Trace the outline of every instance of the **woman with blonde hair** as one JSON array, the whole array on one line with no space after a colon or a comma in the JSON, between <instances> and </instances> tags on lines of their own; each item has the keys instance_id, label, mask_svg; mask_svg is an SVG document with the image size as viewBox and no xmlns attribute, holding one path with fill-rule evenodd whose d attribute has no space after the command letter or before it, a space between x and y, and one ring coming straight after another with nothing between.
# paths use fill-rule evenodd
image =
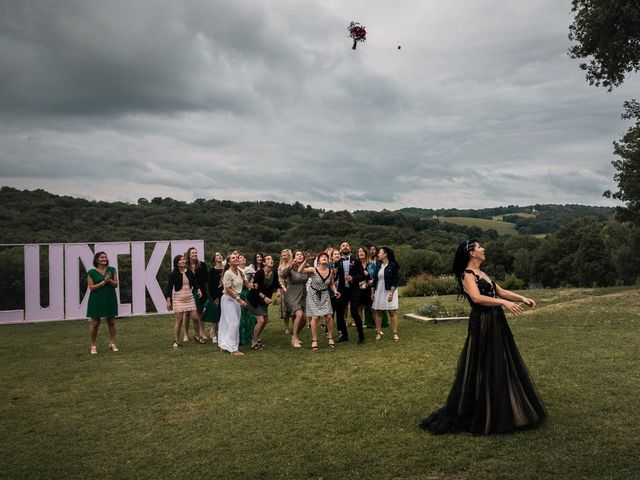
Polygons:
<instances>
[{"instance_id":1,"label":"woman with blonde hair","mask_svg":"<svg viewBox=\"0 0 640 480\"><path fill-rule=\"evenodd\" d=\"M305 262L305 257L303 251L297 250L293 256L293 261L288 268L285 268L280 275L284 277L284 281L287 286L282 301L285 305L286 311L291 313L294 317L291 343L294 348L301 348L300 333L306 322L305 318L306 296L306 285L309 278L307 274L298 272L299 266Z\"/></svg>"},{"instance_id":2,"label":"woman with blonde hair","mask_svg":"<svg viewBox=\"0 0 640 480\"><path fill-rule=\"evenodd\" d=\"M287 336L292 331L289 327L291 319L295 313L287 309L284 299L287 289L287 278L283 275L285 271L289 270L293 262L293 257L291 249L284 249L281 251L279 264L277 269L279 282L280 306L280 316L284 323L285 328L284 332Z\"/></svg>"},{"instance_id":3,"label":"woman with blonde hair","mask_svg":"<svg viewBox=\"0 0 640 480\"><path fill-rule=\"evenodd\" d=\"M222 281L224 292L220 302L221 306L221 316L218 331L218 344L220 349L229 353L234 356L240 356L245 355L238 349L240 342L240 332L241 308L247 306L246 302L241 296L244 287L248 287L249 283L244 273L239 267L239 256L235 251L229 255L223 276Z\"/></svg>"}]
</instances>

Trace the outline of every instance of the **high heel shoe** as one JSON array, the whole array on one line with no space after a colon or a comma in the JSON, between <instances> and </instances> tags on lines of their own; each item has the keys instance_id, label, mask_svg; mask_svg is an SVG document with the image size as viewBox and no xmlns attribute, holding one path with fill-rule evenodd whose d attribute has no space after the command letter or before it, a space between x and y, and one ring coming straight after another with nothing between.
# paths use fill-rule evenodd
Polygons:
<instances>
[{"instance_id":1,"label":"high heel shoe","mask_svg":"<svg viewBox=\"0 0 640 480\"><path fill-rule=\"evenodd\" d=\"M115 343L110 343L108 347L110 351L114 352L118 352L119 350Z\"/></svg>"},{"instance_id":2,"label":"high heel shoe","mask_svg":"<svg viewBox=\"0 0 640 480\"><path fill-rule=\"evenodd\" d=\"M329 337L328 340L328 348L333 349L335 349L335 343L333 337Z\"/></svg>"},{"instance_id":3,"label":"high heel shoe","mask_svg":"<svg viewBox=\"0 0 640 480\"><path fill-rule=\"evenodd\" d=\"M96 355L98 353L97 349L97 345L96 347L95 345L90 347L90 354L92 355Z\"/></svg>"},{"instance_id":4,"label":"high heel shoe","mask_svg":"<svg viewBox=\"0 0 640 480\"><path fill-rule=\"evenodd\" d=\"M376 332L375 340L378 341L382 339L382 333L380 332Z\"/></svg>"},{"instance_id":5,"label":"high heel shoe","mask_svg":"<svg viewBox=\"0 0 640 480\"><path fill-rule=\"evenodd\" d=\"M398 340L399 342L399 337L398 333L393 333L393 340L397 342Z\"/></svg>"},{"instance_id":6,"label":"high heel shoe","mask_svg":"<svg viewBox=\"0 0 640 480\"><path fill-rule=\"evenodd\" d=\"M317 352L319 349L317 340L312 340L311 345L311 347L312 351Z\"/></svg>"}]
</instances>

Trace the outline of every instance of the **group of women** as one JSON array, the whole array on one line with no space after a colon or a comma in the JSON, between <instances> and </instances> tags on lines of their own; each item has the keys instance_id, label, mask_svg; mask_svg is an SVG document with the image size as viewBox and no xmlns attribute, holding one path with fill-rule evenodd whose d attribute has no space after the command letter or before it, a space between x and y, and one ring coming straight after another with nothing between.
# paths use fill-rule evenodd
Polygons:
<instances>
[{"instance_id":1,"label":"group of women","mask_svg":"<svg viewBox=\"0 0 640 480\"><path fill-rule=\"evenodd\" d=\"M318 350L318 325L325 325L328 347L334 349L332 306L341 296L335 276L336 264L345 258L331 250L320 251L313 260L310 252L282 250L277 269L272 255L256 255L252 264L246 267L246 258L236 251L229 252L225 262L220 252L215 253L213 267L209 270L198 260L196 249L190 248L185 254L176 256L166 289L167 307L176 313L173 348L180 348L179 338L184 324L184 341L188 341L188 323L193 322L196 342L206 342L203 321L212 321L210 335L222 350L236 356L245 355L237 349L242 342L256 350L262 348L261 334L268 320L268 308L276 291L281 291L281 313L287 333L292 320L291 343L294 348L301 348L300 331L310 318L312 351ZM521 303L535 310L537 304L532 299L500 287L481 268L486 252L477 240L470 240L461 244L456 251L453 267L460 294L467 298L472 308L468 325L467 337L460 356L453 384L445 404L425 418L419 426L434 434L466 431L478 434L502 433L529 428L541 424L547 415L517 348L504 314L504 308L516 315L523 313ZM357 257L367 274L357 287L362 288L362 309L371 308L375 313L376 340L381 338L382 312L387 311L397 340L397 273L399 267L390 248L384 247L379 250L359 248ZM117 303L115 290L118 285L117 272L109 264L106 252L97 252L87 280L90 293L87 314L90 319L91 354L97 354L96 338L101 318L106 318L109 326L109 349L115 352Z\"/></svg>"},{"instance_id":2,"label":"group of women","mask_svg":"<svg viewBox=\"0 0 640 480\"><path fill-rule=\"evenodd\" d=\"M189 322L194 326L194 342L206 343L205 323L210 321L209 337L222 350L234 356L245 355L238 348L245 344L255 351L264 347L261 334L269 320L268 308L277 292L280 298L279 312L284 324L285 333L291 336L292 348L302 348L300 333L309 320L311 335L311 350L318 351L318 327L322 325L329 348L335 348L333 333L333 316L341 293L337 290L336 265L342 258L339 251L329 248L312 257L310 251L282 249L277 268L273 256L257 253L249 266L244 255L235 250L229 251L225 261L219 251L213 255L214 264L211 269L198 259L196 248L191 248L183 255L177 255L173 260L173 268L166 287L167 308L175 313L173 349L181 346L180 337L183 330L182 343L189 341ZM359 307L369 321L369 326L376 328L376 340L382 339L387 313L397 341L397 278L398 266L391 248L361 247L358 251L358 261L362 262L365 277L360 283L361 293ZM396 272L392 279L389 272Z\"/></svg>"}]
</instances>

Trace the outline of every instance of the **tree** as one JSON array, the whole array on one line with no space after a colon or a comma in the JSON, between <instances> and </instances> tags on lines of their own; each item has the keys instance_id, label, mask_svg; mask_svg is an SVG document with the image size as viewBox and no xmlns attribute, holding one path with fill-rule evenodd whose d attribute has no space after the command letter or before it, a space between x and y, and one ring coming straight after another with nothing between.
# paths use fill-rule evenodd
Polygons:
<instances>
[{"instance_id":1,"label":"tree","mask_svg":"<svg viewBox=\"0 0 640 480\"><path fill-rule=\"evenodd\" d=\"M606 198L612 197L627 204L627 208L617 208L616 217L621 221L630 221L640 226L640 104L634 100L624 103L625 113L621 116L625 119L635 119L636 123L627 132L622 138L620 142L614 142L614 153L621 158L611 162L618 172L613 176L618 185L618 191L613 193L609 191L603 192Z\"/></svg>"},{"instance_id":2,"label":"tree","mask_svg":"<svg viewBox=\"0 0 640 480\"><path fill-rule=\"evenodd\" d=\"M569 49L569 54L572 58L581 59L589 58L589 62L580 64L580 68L586 71L586 77L591 85L607 87L609 91L622 84L627 73L640 71L640 0L572 0L572 10L575 14L574 22L570 26L569 39L578 43Z\"/></svg>"},{"instance_id":3,"label":"tree","mask_svg":"<svg viewBox=\"0 0 640 480\"><path fill-rule=\"evenodd\" d=\"M624 82L627 73L640 71L640 0L572 0L572 10L575 14L574 22L570 27L569 39L578 43L569 49L569 55L573 58L590 58L589 63L583 63L579 66L587 72L586 77L591 85L606 87L610 91ZM603 193L606 198L612 197L627 203L627 208L619 208L617 214L619 219L640 223L640 188L638 184L640 165L640 108L637 102L633 99L624 103L625 113L621 116L626 119L637 119L636 125L631 127L620 143L614 141L614 153L623 159L611 162L618 171L614 178L618 183L619 190L612 194L609 190Z\"/></svg>"}]
</instances>

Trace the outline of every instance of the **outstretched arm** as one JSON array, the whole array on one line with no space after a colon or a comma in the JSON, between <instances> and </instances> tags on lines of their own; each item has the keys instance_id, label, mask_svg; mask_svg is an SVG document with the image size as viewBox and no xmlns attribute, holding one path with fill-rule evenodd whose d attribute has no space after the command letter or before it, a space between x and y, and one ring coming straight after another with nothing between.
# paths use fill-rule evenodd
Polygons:
<instances>
[{"instance_id":1,"label":"outstretched arm","mask_svg":"<svg viewBox=\"0 0 640 480\"><path fill-rule=\"evenodd\" d=\"M530 306L532 310L535 310L536 304L534 300L530 298L505 289L496 284L496 292L501 298L515 302L520 302Z\"/></svg>"}]
</instances>

